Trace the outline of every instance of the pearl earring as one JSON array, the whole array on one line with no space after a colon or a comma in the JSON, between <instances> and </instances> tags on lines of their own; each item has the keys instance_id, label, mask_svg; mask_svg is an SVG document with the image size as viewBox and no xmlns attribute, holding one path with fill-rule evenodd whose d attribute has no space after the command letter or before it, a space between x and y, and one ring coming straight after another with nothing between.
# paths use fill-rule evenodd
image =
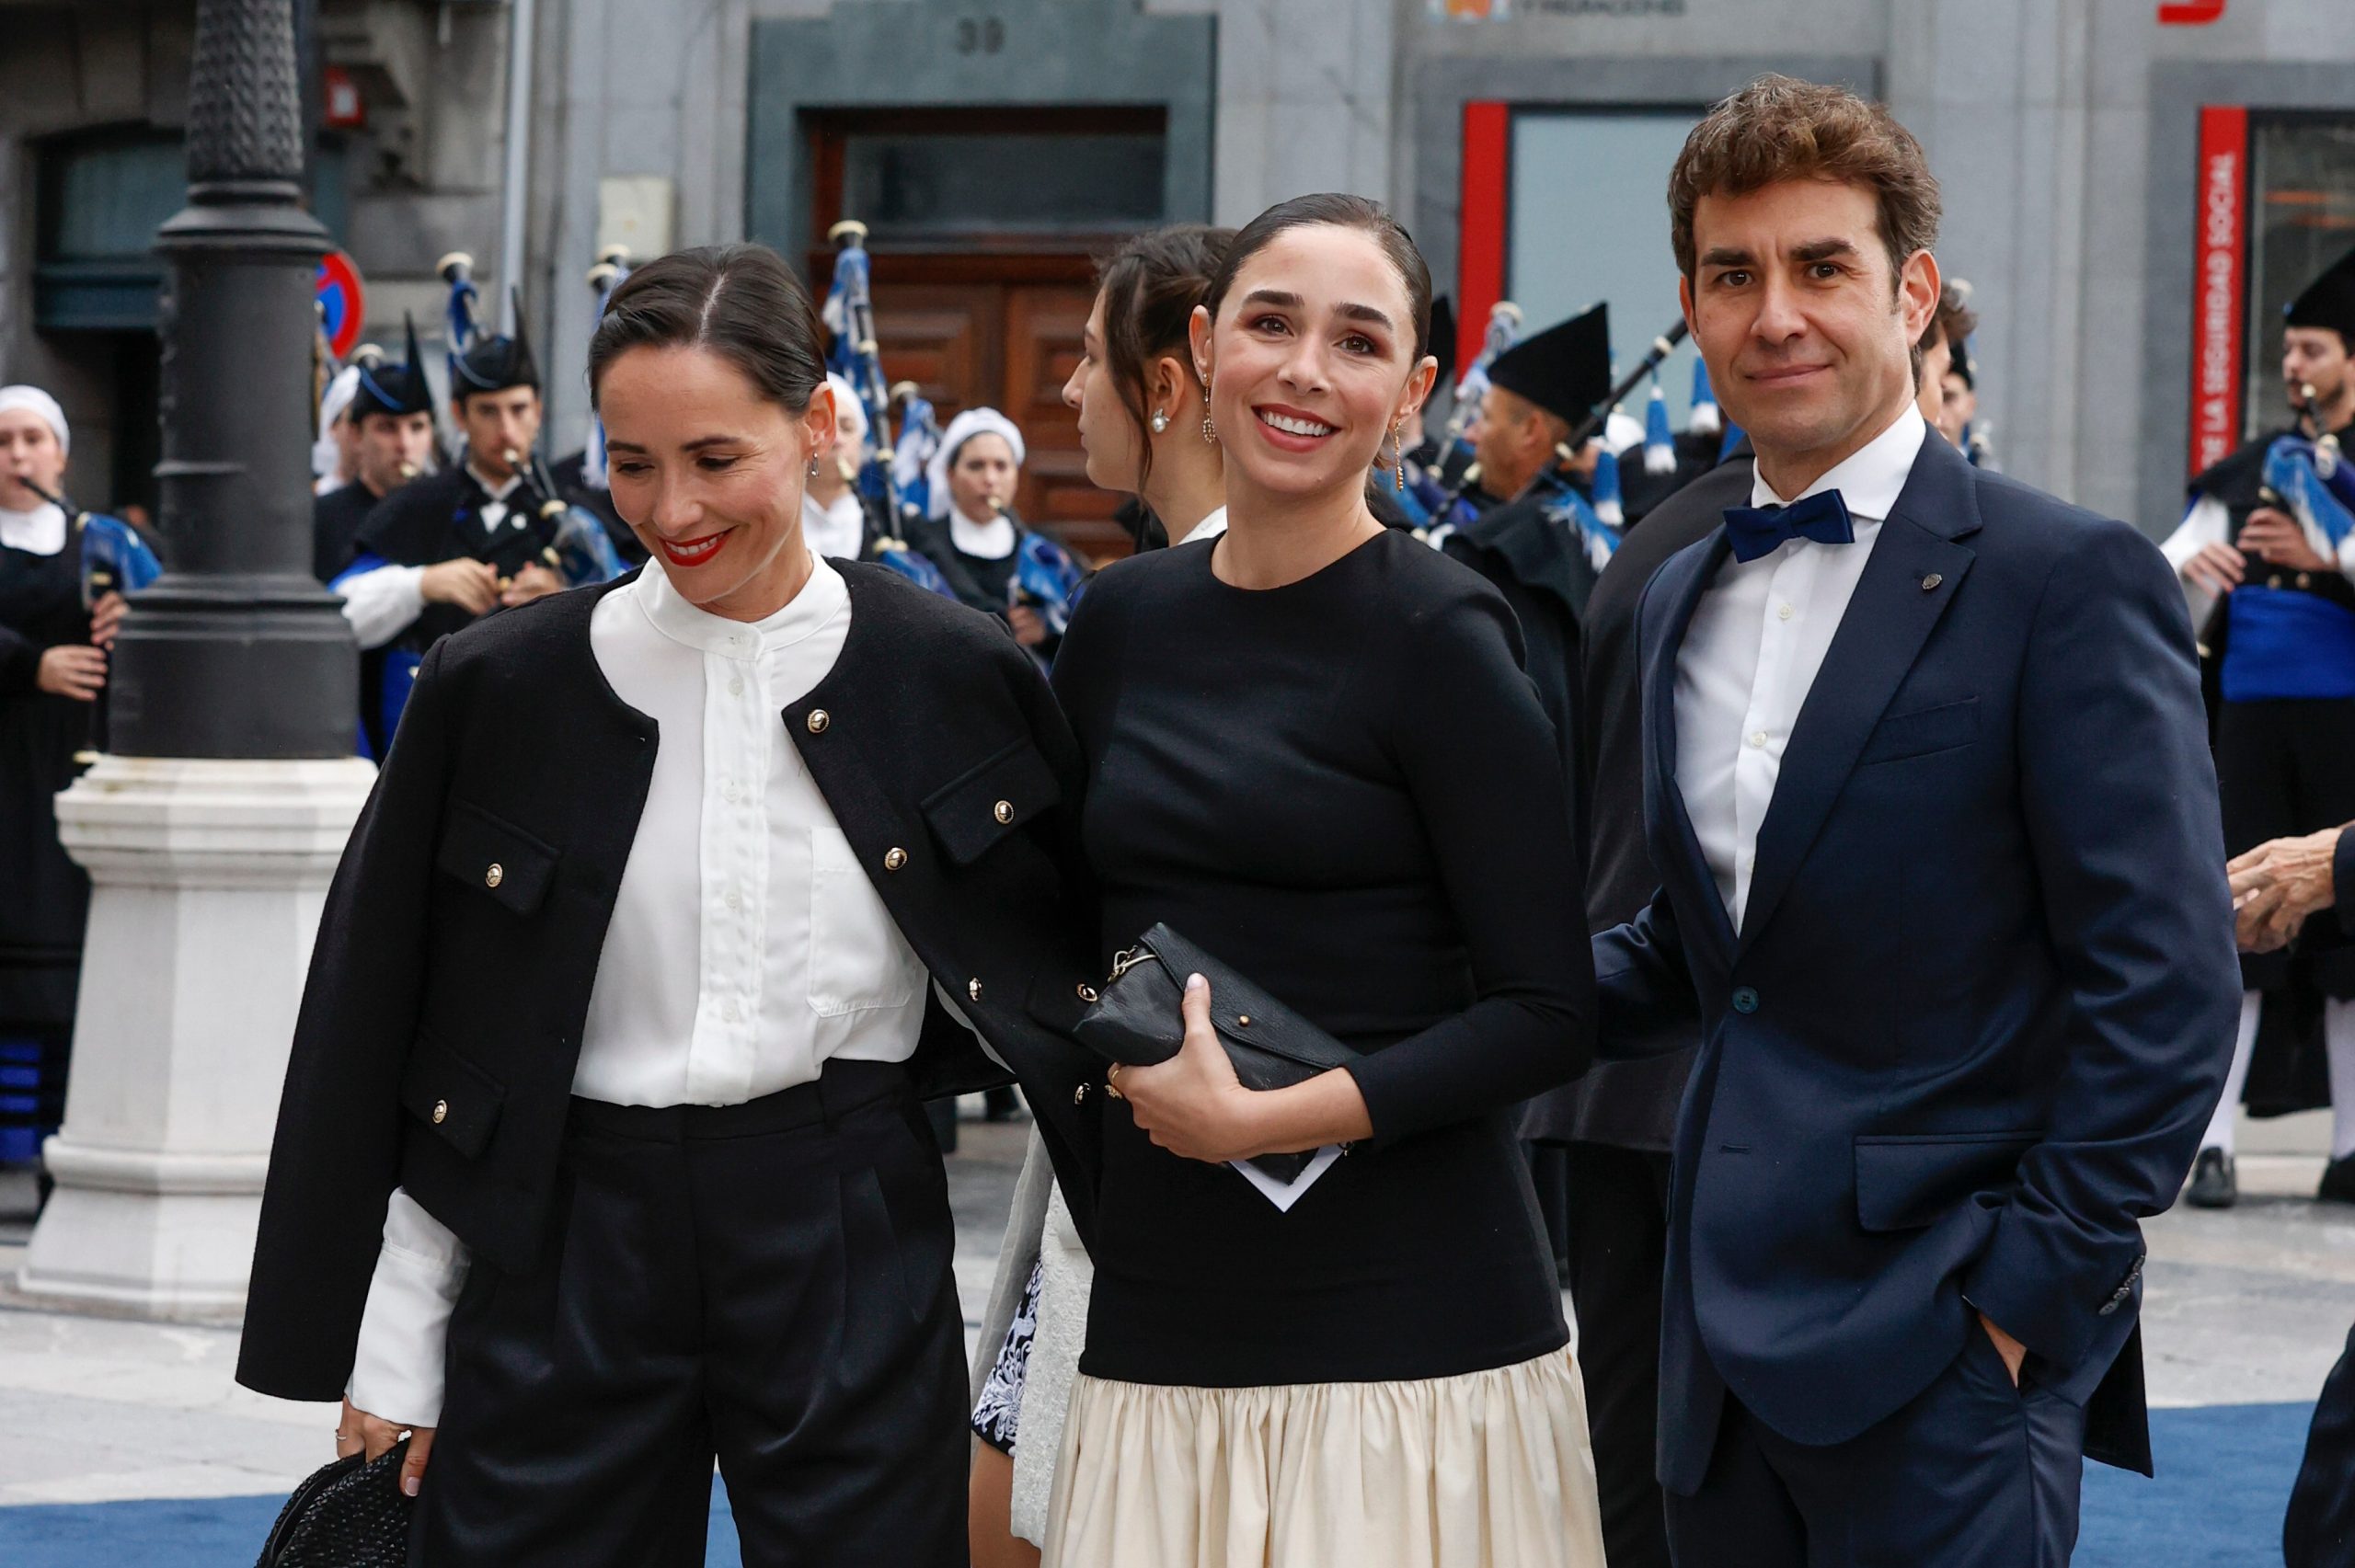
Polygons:
<instances>
[{"instance_id":1,"label":"pearl earring","mask_svg":"<svg viewBox=\"0 0 2355 1568\"><path fill-rule=\"evenodd\" d=\"M1151 429L1156 434L1166 432L1169 424L1168 415L1157 409L1153 413L1150 421Z\"/></svg>"},{"instance_id":2,"label":"pearl earring","mask_svg":"<svg viewBox=\"0 0 2355 1568\"><path fill-rule=\"evenodd\" d=\"M810 461L808 471L808 477L813 479L819 476L819 464L814 458Z\"/></svg>"}]
</instances>

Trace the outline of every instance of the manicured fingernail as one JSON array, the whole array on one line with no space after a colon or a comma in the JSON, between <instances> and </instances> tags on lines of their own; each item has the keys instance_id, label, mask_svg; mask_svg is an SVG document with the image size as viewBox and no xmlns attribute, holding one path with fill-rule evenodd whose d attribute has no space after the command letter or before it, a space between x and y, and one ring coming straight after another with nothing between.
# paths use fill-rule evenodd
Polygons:
<instances>
[{"instance_id":1,"label":"manicured fingernail","mask_svg":"<svg viewBox=\"0 0 2355 1568\"><path fill-rule=\"evenodd\" d=\"M1187 981L1187 988L1189 991L1207 989L1207 982L1204 977L1197 973L1189 975Z\"/></svg>"},{"instance_id":2,"label":"manicured fingernail","mask_svg":"<svg viewBox=\"0 0 2355 1568\"><path fill-rule=\"evenodd\" d=\"M405 1495L414 1498L419 1494L421 1479L414 1475L405 1475L402 1481L402 1490Z\"/></svg>"}]
</instances>

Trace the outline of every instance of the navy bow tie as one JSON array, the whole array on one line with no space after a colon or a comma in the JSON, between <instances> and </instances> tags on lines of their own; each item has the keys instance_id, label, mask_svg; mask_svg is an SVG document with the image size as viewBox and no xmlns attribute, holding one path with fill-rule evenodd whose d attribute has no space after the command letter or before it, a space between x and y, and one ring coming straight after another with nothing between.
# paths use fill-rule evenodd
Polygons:
<instances>
[{"instance_id":1,"label":"navy bow tie","mask_svg":"<svg viewBox=\"0 0 2355 1568\"><path fill-rule=\"evenodd\" d=\"M1729 540L1737 562L1748 562L1767 555L1786 542L1801 537L1825 544L1853 544L1853 526L1842 494L1835 488L1817 492L1787 506L1728 508L1723 513Z\"/></svg>"}]
</instances>

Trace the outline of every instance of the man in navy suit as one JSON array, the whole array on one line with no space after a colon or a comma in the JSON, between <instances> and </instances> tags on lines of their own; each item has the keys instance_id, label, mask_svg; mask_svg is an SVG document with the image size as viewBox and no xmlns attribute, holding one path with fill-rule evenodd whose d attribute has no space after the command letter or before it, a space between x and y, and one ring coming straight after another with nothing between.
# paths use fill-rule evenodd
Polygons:
<instances>
[{"instance_id":1,"label":"man in navy suit","mask_svg":"<svg viewBox=\"0 0 2355 1568\"><path fill-rule=\"evenodd\" d=\"M1647 830L1663 886L1633 921L1595 938L1604 1054L1637 1055L1697 1020L1702 1042L1675 1135L1662 1330L1660 1462L1675 1561L1691 1568L1867 1563L2013 1568L2065 1564L2075 1539L2083 1456L2149 1469L2137 1327L2142 1218L2173 1202L2222 1086L2238 1008L2232 913L2189 627L2172 573L2140 533L1969 465L1916 411L1913 350L1938 303L1937 192L1917 143L1882 109L1842 90L1768 76L1717 106L1687 140L1669 191L1685 315L1725 408L1757 451L1752 505L1660 568L1637 613L1646 722Z\"/></svg>"}]
</instances>

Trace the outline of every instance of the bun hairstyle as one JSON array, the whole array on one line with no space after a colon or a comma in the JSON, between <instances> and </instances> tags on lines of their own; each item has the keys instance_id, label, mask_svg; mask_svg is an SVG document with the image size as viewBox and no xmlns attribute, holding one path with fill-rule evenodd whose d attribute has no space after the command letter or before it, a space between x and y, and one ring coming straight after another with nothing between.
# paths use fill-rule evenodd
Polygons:
<instances>
[{"instance_id":1,"label":"bun hairstyle","mask_svg":"<svg viewBox=\"0 0 2355 1568\"><path fill-rule=\"evenodd\" d=\"M1384 207L1366 198L1344 193L1318 193L1295 198L1267 209L1235 235L1212 280L1205 303L1213 320L1242 266L1257 252L1289 229L1311 224L1358 229L1373 236L1400 276L1407 296L1414 337L1410 364L1417 363L1429 353L1432 289L1430 269L1411 237Z\"/></svg>"},{"instance_id":2,"label":"bun hairstyle","mask_svg":"<svg viewBox=\"0 0 2355 1568\"><path fill-rule=\"evenodd\" d=\"M1148 371L1153 360L1165 355L1177 357L1198 390L1188 344L1191 313L1208 298L1212 282L1236 232L1228 228L1189 223L1166 226L1134 235L1101 260L1097 276L1105 304L1106 365L1138 438L1142 477L1150 473L1153 456L1148 420Z\"/></svg>"},{"instance_id":3,"label":"bun hairstyle","mask_svg":"<svg viewBox=\"0 0 2355 1568\"><path fill-rule=\"evenodd\" d=\"M735 244L675 251L638 268L614 291L592 340L588 361L592 408L596 404L603 375L615 361L632 349L701 347L729 361L764 395L795 415L804 413L826 372L819 328L808 294L789 266L773 250L755 244Z\"/></svg>"}]
</instances>

